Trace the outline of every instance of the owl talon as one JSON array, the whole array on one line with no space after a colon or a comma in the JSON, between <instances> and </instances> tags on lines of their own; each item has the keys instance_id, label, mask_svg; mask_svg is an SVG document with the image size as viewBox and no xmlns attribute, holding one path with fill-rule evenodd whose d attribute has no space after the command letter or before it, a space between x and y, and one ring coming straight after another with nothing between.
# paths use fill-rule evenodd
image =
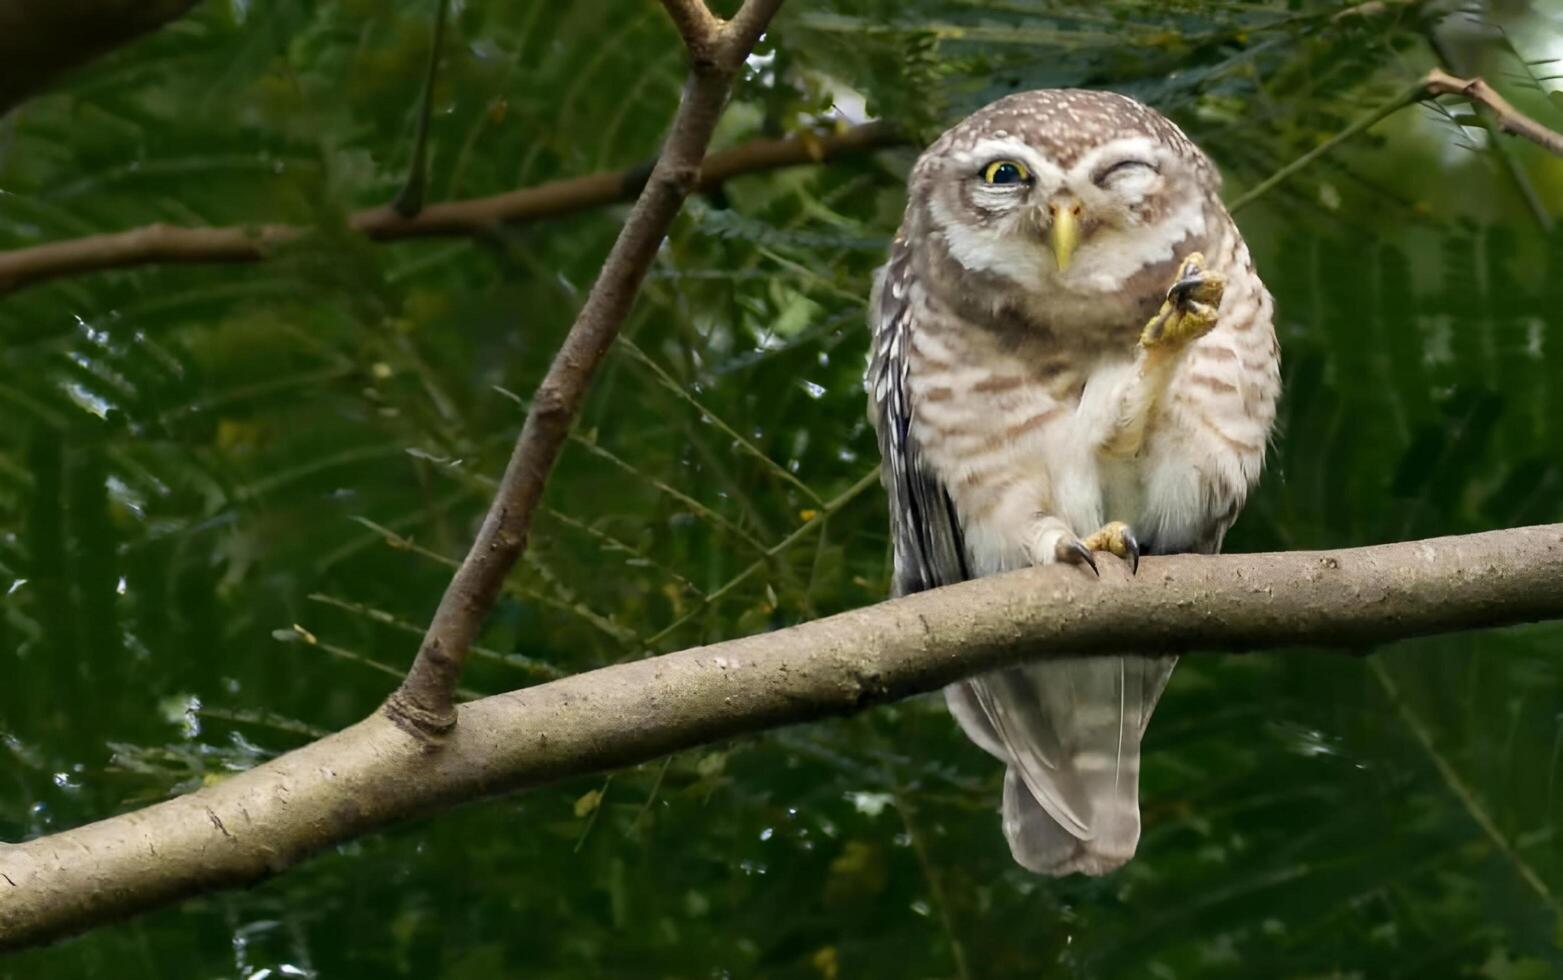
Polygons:
<instances>
[{"instance_id":1,"label":"owl talon","mask_svg":"<svg viewBox=\"0 0 1563 980\"><path fill-rule=\"evenodd\" d=\"M1203 254L1195 252L1188 255L1180 266L1177 277L1166 293L1166 298L1160 309L1147 324L1141 334L1140 345L1148 350L1161 349L1178 350L1207 333L1214 327L1225 286L1225 277L1207 268Z\"/></svg>"},{"instance_id":2,"label":"owl talon","mask_svg":"<svg viewBox=\"0 0 1563 980\"><path fill-rule=\"evenodd\" d=\"M1091 549L1077 537L1071 535L1060 540L1055 547L1057 561L1073 564L1083 564L1089 567L1093 574L1100 575L1096 561Z\"/></svg>"},{"instance_id":3,"label":"owl talon","mask_svg":"<svg viewBox=\"0 0 1563 980\"><path fill-rule=\"evenodd\" d=\"M1086 538L1083 542L1084 546L1094 551L1105 551L1113 554L1129 563L1131 574L1137 573L1140 555L1140 545L1131 528L1125 522L1115 521L1106 525Z\"/></svg>"}]
</instances>

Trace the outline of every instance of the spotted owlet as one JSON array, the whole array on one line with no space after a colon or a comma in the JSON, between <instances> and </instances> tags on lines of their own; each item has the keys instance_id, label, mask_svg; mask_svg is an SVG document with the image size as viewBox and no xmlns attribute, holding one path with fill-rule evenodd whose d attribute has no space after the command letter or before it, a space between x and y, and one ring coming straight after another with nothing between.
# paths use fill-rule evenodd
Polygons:
<instances>
[{"instance_id":1,"label":"spotted owlet","mask_svg":"<svg viewBox=\"0 0 1563 980\"><path fill-rule=\"evenodd\" d=\"M1137 568L1140 553L1215 552L1259 475L1280 387L1271 298L1257 275L1244 241L1218 197L1220 177L1212 163L1170 120L1130 98L1103 92L1046 89L1004 97L953 126L920 156L909 178L909 203L871 302L872 352L866 381L891 504L895 591L902 594L1034 564L1070 562L1094 572L1097 550L1115 553ZM946 688L947 704L969 738L1006 764L1001 823L1016 861L1037 872L1104 874L1132 858L1139 836L1138 783L1141 737L1176 660L1124 656L1044 662L989 673Z\"/></svg>"}]
</instances>

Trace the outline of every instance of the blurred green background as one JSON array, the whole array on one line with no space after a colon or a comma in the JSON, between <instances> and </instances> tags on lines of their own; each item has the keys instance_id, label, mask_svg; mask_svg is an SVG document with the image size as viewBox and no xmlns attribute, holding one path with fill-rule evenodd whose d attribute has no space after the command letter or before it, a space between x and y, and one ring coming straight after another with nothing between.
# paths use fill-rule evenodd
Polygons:
<instances>
[{"instance_id":1,"label":"blurred green background","mask_svg":"<svg viewBox=\"0 0 1563 980\"><path fill-rule=\"evenodd\" d=\"M262 265L145 267L60 280L0 297L0 840L40 836L219 779L373 711L400 674L483 507L536 384L625 214L618 206L473 238L373 245L344 230L347 213L391 199L406 172L435 2L211 0L182 21L77 73L0 121L0 249L141 225L294 222L315 230ZM929 697L472 806L348 844L252 891L214 895L0 962L0 977L587 977L1544 978L1563 975L1563 852L1556 832L1563 715L1563 626L1549 625L1401 644L1369 659L1300 654L1186 659L1148 732L1141 857L1109 879L1041 880L1012 865L996 816L1001 774ZM888 589L886 518L861 391L868 282L902 209L908 148L738 179L687 205L561 459L533 538L464 683L480 694L876 602ZM1240 212L1238 220L1277 299L1287 388L1268 474L1227 541L1229 550L1336 547L1563 519L1563 161L1470 124L1467 108L1409 107ZM1437 66L1484 75L1539 120L1563 130L1562 4L1151 0L792 0L750 63L716 145L834 125L840 109L887 119L922 141L971 108L1012 89L1083 84L1131 93L1170 114L1223 166L1231 199ZM431 124L431 200L480 195L648 160L675 105L683 56L659 4L456 0Z\"/></svg>"}]
</instances>

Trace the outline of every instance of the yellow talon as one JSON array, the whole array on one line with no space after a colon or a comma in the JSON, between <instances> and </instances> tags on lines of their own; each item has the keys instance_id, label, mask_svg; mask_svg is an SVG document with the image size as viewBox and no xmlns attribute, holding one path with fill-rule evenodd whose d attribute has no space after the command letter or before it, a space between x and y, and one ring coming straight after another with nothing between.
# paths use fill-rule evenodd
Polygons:
<instances>
[{"instance_id":1,"label":"yellow talon","mask_svg":"<svg viewBox=\"0 0 1563 980\"><path fill-rule=\"evenodd\" d=\"M1133 572L1137 571L1140 553L1139 544L1132 530L1125 522L1114 521L1107 524L1084 539L1083 543L1086 548L1092 551L1104 551L1113 554L1129 563Z\"/></svg>"},{"instance_id":2,"label":"yellow talon","mask_svg":"<svg viewBox=\"0 0 1563 980\"><path fill-rule=\"evenodd\" d=\"M1203 254L1195 252L1187 256L1180 266L1177 279L1169 289L1164 303L1143 329L1139 343L1145 349L1180 349L1210 331L1215 325L1225 285L1224 276L1207 268Z\"/></svg>"}]
</instances>

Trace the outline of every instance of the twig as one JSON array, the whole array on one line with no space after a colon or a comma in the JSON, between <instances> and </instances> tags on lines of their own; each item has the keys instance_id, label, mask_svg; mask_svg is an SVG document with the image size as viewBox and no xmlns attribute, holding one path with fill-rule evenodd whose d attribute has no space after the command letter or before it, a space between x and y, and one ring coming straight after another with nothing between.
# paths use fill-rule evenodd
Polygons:
<instances>
[{"instance_id":1,"label":"twig","mask_svg":"<svg viewBox=\"0 0 1563 980\"><path fill-rule=\"evenodd\" d=\"M663 758L646 799L642 806L637 812L626 833L632 835L637 832L642 822L650 812L655 802L669 768L674 757L670 755Z\"/></svg>"},{"instance_id":2,"label":"twig","mask_svg":"<svg viewBox=\"0 0 1563 980\"><path fill-rule=\"evenodd\" d=\"M458 720L452 697L471 647L494 604L506 575L521 555L543 490L596 370L616 338L665 235L688 194L698 186L705 153L735 77L781 0L747 0L731 22L718 21L699 0L664 0L689 50L690 70L670 132L649 179L577 317L531 401L525 421L498 490L473 545L442 598L406 679L385 703L385 714L400 726L430 742L447 734Z\"/></svg>"},{"instance_id":3,"label":"twig","mask_svg":"<svg viewBox=\"0 0 1563 980\"><path fill-rule=\"evenodd\" d=\"M635 561L655 569L667 577L681 588L698 598L703 597L704 592L676 569L657 560L645 551L590 524L550 507L544 506L543 512L560 523L594 539L603 550L626 555Z\"/></svg>"},{"instance_id":4,"label":"twig","mask_svg":"<svg viewBox=\"0 0 1563 980\"><path fill-rule=\"evenodd\" d=\"M625 338L620 345L641 364L654 374L666 389L698 411L702 421L715 426L774 474L795 487L817 505L822 505L823 501L812 488L784 466L778 463L747 438L734 429L714 412L708 409L679 383L659 364L632 342Z\"/></svg>"},{"instance_id":5,"label":"twig","mask_svg":"<svg viewBox=\"0 0 1563 980\"><path fill-rule=\"evenodd\" d=\"M279 638L286 638L286 642L301 642L306 646L318 649L329 655L348 662L355 663L374 671L394 677L401 677L401 672L395 668L372 657L334 644L322 641L312 632L296 623L289 631L278 631ZM482 696L479 692L458 688L456 694L466 700L471 700Z\"/></svg>"},{"instance_id":6,"label":"twig","mask_svg":"<svg viewBox=\"0 0 1563 980\"><path fill-rule=\"evenodd\" d=\"M576 616L622 645L637 640L633 631L610 622L602 616L569 597L551 596L543 592L516 585L509 587L515 597L524 601L531 601ZM406 551L456 571L461 568L462 562L418 543L413 540L367 518L359 516L353 520L378 534L387 546ZM414 631L422 635L426 633L426 627L415 627ZM555 579L548 582L556 588L561 584ZM541 566L534 564L534 570L542 571ZM475 644L472 649L475 653L479 649Z\"/></svg>"},{"instance_id":7,"label":"twig","mask_svg":"<svg viewBox=\"0 0 1563 980\"><path fill-rule=\"evenodd\" d=\"M1479 77L1467 79L1457 77L1435 67L1425 77L1424 84L1429 96L1456 95L1491 112L1494 123L1500 131L1527 139L1557 155L1563 156L1563 135L1547 127L1518 110L1484 80Z\"/></svg>"},{"instance_id":8,"label":"twig","mask_svg":"<svg viewBox=\"0 0 1563 980\"><path fill-rule=\"evenodd\" d=\"M1293 160L1228 204L1229 213L1236 213L1341 144L1370 128L1401 109L1416 102L1426 94L1425 82L1420 81L1398 93L1316 147Z\"/></svg>"},{"instance_id":9,"label":"twig","mask_svg":"<svg viewBox=\"0 0 1563 980\"><path fill-rule=\"evenodd\" d=\"M1489 133L1492 153L1543 232L1550 233L1555 222L1546 204L1506 141L1498 137L1501 131L1492 111L1478 104L1474 120ZM1456 52L1439 33L1436 22L1426 30L1428 45L1438 58L1443 69L1453 75L1458 75L1460 71ZM1453 120L1458 125L1466 125L1463 120ZM1451 119L1453 114L1443 110Z\"/></svg>"},{"instance_id":10,"label":"twig","mask_svg":"<svg viewBox=\"0 0 1563 980\"><path fill-rule=\"evenodd\" d=\"M1563 523L1543 526L1335 551L1145 558L1136 577L1117 559L1103 558L1100 579L1061 564L996 575L771 632L606 668L463 704L461 720L437 753L379 713L345 730L185 796L81 827L0 848L0 950L25 946L216 889L255 884L323 850L399 821L497 793L636 764L740 735L854 712L1028 659L1119 654L1123 649L1162 654L1299 647L1354 653L1411 636L1563 618Z\"/></svg>"},{"instance_id":11,"label":"twig","mask_svg":"<svg viewBox=\"0 0 1563 980\"><path fill-rule=\"evenodd\" d=\"M648 484L660 492L681 504L691 512L713 526L743 541L756 551L764 553L767 547L763 541L730 519L663 480L646 474L629 462L601 445L577 434L572 433L568 438L584 450L621 469L629 475Z\"/></svg>"},{"instance_id":12,"label":"twig","mask_svg":"<svg viewBox=\"0 0 1563 980\"><path fill-rule=\"evenodd\" d=\"M879 470L876 466L840 495L824 504L807 520L774 545L764 550L763 555L717 589L701 597L691 609L648 639L644 645L650 649L709 607L792 546L809 532L824 525L830 517L869 487L878 482Z\"/></svg>"},{"instance_id":13,"label":"twig","mask_svg":"<svg viewBox=\"0 0 1563 980\"><path fill-rule=\"evenodd\" d=\"M1519 111L1481 79L1461 79L1435 67L1413 85L1406 88L1321 144L1289 163L1230 203L1227 208L1234 213L1245 207L1347 140L1365 131L1402 108L1425 99L1446 95L1456 95L1490 111L1495 126L1504 132L1523 137L1563 157L1563 135L1550 129Z\"/></svg>"},{"instance_id":14,"label":"twig","mask_svg":"<svg viewBox=\"0 0 1563 980\"><path fill-rule=\"evenodd\" d=\"M85 236L0 252L0 295L58 278L105 270L160 264L203 264L265 261L277 248L309 232L305 227L271 223L231 227L181 227L158 223L125 231ZM644 187L652 165L640 166L557 180L496 195L428 204L413 218L405 218L386 205L358 212L349 217L349 228L379 242L428 237L466 237L486 235L502 225L534 222L633 199ZM859 153L907 143L906 138L881 123L867 123L836 134L756 139L713 154L701 166L694 190L709 192L732 178L787 167L822 163Z\"/></svg>"},{"instance_id":15,"label":"twig","mask_svg":"<svg viewBox=\"0 0 1563 980\"><path fill-rule=\"evenodd\" d=\"M436 6L429 58L419 105L412 157L404 184L390 207L403 218L413 218L422 210L427 181L428 135L448 9L448 0L436 0Z\"/></svg>"},{"instance_id":16,"label":"twig","mask_svg":"<svg viewBox=\"0 0 1563 980\"><path fill-rule=\"evenodd\" d=\"M422 635L424 627L402 619L386 611L360 603L320 593L311 593L306 598L311 601L336 608L346 612L366 618L403 632ZM472 652L485 659L519 670L552 679L564 676L566 672L553 664L519 653L506 653L480 646L474 646Z\"/></svg>"},{"instance_id":17,"label":"twig","mask_svg":"<svg viewBox=\"0 0 1563 980\"><path fill-rule=\"evenodd\" d=\"M927 887L931 903L945 932L957 980L970 980L971 975L967 962L963 943L956 929L940 871L933 865L925 839L916 821L916 811L897 778L892 790L895 806Z\"/></svg>"},{"instance_id":18,"label":"twig","mask_svg":"<svg viewBox=\"0 0 1563 980\"><path fill-rule=\"evenodd\" d=\"M1383 661L1376 661L1370 666L1388 699L1416 740L1426 753L1443 781L1477 826L1514 867L1520 878L1549 908L1555 917L1563 914L1563 907L1536 871L1518 852L1505 836L1471 789L1439 750L1431 732L1406 701Z\"/></svg>"}]
</instances>

